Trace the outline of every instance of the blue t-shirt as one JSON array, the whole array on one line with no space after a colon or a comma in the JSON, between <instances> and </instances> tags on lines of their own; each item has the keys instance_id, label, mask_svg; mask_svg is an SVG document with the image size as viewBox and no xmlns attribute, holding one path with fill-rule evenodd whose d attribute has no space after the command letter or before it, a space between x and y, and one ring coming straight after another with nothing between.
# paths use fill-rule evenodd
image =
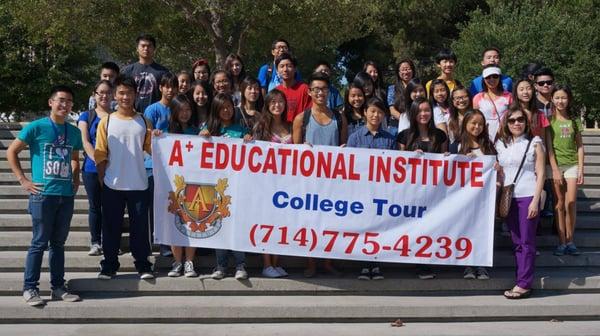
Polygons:
<instances>
[{"instance_id":1,"label":"blue t-shirt","mask_svg":"<svg viewBox=\"0 0 600 336\"><path fill-rule=\"evenodd\" d=\"M259 69L258 76L258 80L262 88L267 89L267 92L269 92L283 82L281 78L278 74L274 63L269 64L265 64ZM296 81L300 81L301 77L299 72L297 69L295 76ZM269 68L271 68L271 74L269 75ZM268 83L267 82L269 76L271 77Z\"/></svg>"},{"instance_id":2,"label":"blue t-shirt","mask_svg":"<svg viewBox=\"0 0 600 336\"><path fill-rule=\"evenodd\" d=\"M96 140L97 129L100 119L96 114L94 119L90 123L89 116L90 111L84 111L80 116L78 120L78 124L81 122L86 122L88 125L88 140L95 148ZM89 158L84 151L84 161L82 171L89 173L97 173L95 162Z\"/></svg>"},{"instance_id":3,"label":"blue t-shirt","mask_svg":"<svg viewBox=\"0 0 600 336\"><path fill-rule=\"evenodd\" d=\"M362 126L349 136L347 143L347 147L365 148L382 149L396 149L397 147L396 140L394 136L381 128L377 131L375 135L370 132L366 126Z\"/></svg>"},{"instance_id":4,"label":"blue t-shirt","mask_svg":"<svg viewBox=\"0 0 600 336\"><path fill-rule=\"evenodd\" d=\"M73 177L71 163L71 159L73 151L78 151L83 149L80 129L68 123L62 124L54 124L49 117L45 117L32 122L19 132L18 139L28 144L31 155L32 175L32 183L43 185L42 190L43 195L73 196Z\"/></svg>"},{"instance_id":5,"label":"blue t-shirt","mask_svg":"<svg viewBox=\"0 0 600 336\"><path fill-rule=\"evenodd\" d=\"M170 116L171 112L169 107L164 105L159 101L152 104L145 109L144 115L151 123L153 129L158 129L164 132L168 131ZM144 165L146 169L152 169L152 158L149 154L145 154Z\"/></svg>"},{"instance_id":6,"label":"blue t-shirt","mask_svg":"<svg viewBox=\"0 0 600 336\"><path fill-rule=\"evenodd\" d=\"M239 124L235 123L225 127L221 127L220 132L220 136L230 138L243 138L247 133L248 135L248 130L244 127ZM202 130L207 129L206 125L202 127Z\"/></svg>"},{"instance_id":7,"label":"blue t-shirt","mask_svg":"<svg viewBox=\"0 0 600 336\"><path fill-rule=\"evenodd\" d=\"M470 86L469 91L471 98L475 96L477 94L483 91L483 77L480 75L473 79ZM504 92L505 91L512 92L512 81L511 77L508 76L503 74L502 76L501 74L501 80Z\"/></svg>"},{"instance_id":8,"label":"blue t-shirt","mask_svg":"<svg viewBox=\"0 0 600 336\"><path fill-rule=\"evenodd\" d=\"M344 101L340 94L340 93L334 86L330 85L329 87L329 91L327 99L327 107L331 110L336 110L344 104Z\"/></svg>"}]
</instances>

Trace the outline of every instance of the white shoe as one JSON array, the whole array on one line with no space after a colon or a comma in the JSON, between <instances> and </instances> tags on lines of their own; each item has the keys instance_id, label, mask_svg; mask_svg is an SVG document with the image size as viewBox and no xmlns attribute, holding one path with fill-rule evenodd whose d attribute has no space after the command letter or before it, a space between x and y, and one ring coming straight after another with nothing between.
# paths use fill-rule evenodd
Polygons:
<instances>
[{"instance_id":1,"label":"white shoe","mask_svg":"<svg viewBox=\"0 0 600 336\"><path fill-rule=\"evenodd\" d=\"M178 277L182 275L183 267L182 263L180 262L174 262L172 266L172 269L168 272L168 276L171 277Z\"/></svg>"},{"instance_id":2,"label":"white shoe","mask_svg":"<svg viewBox=\"0 0 600 336\"><path fill-rule=\"evenodd\" d=\"M281 273L276 270L276 268L275 268L271 266L268 267L263 269L262 274L264 277L269 278L277 278L282 277ZM237 275L237 272L236 273Z\"/></svg>"},{"instance_id":3,"label":"white shoe","mask_svg":"<svg viewBox=\"0 0 600 336\"><path fill-rule=\"evenodd\" d=\"M89 256L98 256L102 255L102 249L100 245L98 244L92 244L92 245L88 253Z\"/></svg>"},{"instance_id":4,"label":"white shoe","mask_svg":"<svg viewBox=\"0 0 600 336\"><path fill-rule=\"evenodd\" d=\"M225 273L223 269L220 268L216 268L212 274L211 273L211 278L217 280L223 279L225 277Z\"/></svg>"},{"instance_id":5,"label":"white shoe","mask_svg":"<svg viewBox=\"0 0 600 336\"><path fill-rule=\"evenodd\" d=\"M276 268L275 266L275 270L283 277L286 277L290 275L281 267L277 266Z\"/></svg>"},{"instance_id":6,"label":"white shoe","mask_svg":"<svg viewBox=\"0 0 600 336\"><path fill-rule=\"evenodd\" d=\"M243 265L238 265L236 269L235 278L237 280L244 280L248 279L248 274Z\"/></svg>"},{"instance_id":7,"label":"white shoe","mask_svg":"<svg viewBox=\"0 0 600 336\"><path fill-rule=\"evenodd\" d=\"M186 261L184 264L184 273L185 277L196 277L199 275L195 272L193 262L191 261Z\"/></svg>"},{"instance_id":8,"label":"white shoe","mask_svg":"<svg viewBox=\"0 0 600 336\"><path fill-rule=\"evenodd\" d=\"M150 272L144 272L140 273L140 279L145 280L153 279L155 278L153 274Z\"/></svg>"}]
</instances>

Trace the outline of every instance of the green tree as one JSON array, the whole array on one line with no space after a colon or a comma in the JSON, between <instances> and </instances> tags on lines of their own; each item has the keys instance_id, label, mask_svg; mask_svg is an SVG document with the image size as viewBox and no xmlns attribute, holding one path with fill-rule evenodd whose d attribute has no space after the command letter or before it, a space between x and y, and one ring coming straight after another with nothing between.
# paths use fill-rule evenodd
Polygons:
<instances>
[{"instance_id":1,"label":"green tree","mask_svg":"<svg viewBox=\"0 0 600 336\"><path fill-rule=\"evenodd\" d=\"M600 79L597 75L598 67L600 63L600 1L595 0L559 1L516 1L512 2L489 0L490 14L478 10L473 11L468 22L460 27L460 37L452 44L461 62L458 72L458 78L468 85L470 80L481 72L481 51L487 46L498 46L502 52L502 71L514 77L519 77L523 65L531 62L541 62L553 70L558 82L572 85L577 104L586 108L591 119L598 119L600 107L598 96L600 92Z\"/></svg>"}]
</instances>

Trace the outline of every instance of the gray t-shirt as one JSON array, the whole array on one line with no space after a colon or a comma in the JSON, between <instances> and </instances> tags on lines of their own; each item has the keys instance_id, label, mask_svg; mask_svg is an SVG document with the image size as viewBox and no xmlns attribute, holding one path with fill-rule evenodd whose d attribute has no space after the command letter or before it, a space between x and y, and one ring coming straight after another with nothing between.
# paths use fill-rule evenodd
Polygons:
<instances>
[{"instance_id":1,"label":"gray t-shirt","mask_svg":"<svg viewBox=\"0 0 600 336\"><path fill-rule=\"evenodd\" d=\"M137 95L135 105L136 112L144 113L146 108L153 103L159 101L161 97L159 85L163 75L169 72L169 70L163 66L155 62L151 64L142 64L138 62L127 65L123 68L121 72L123 75L133 78L137 87Z\"/></svg>"}]
</instances>

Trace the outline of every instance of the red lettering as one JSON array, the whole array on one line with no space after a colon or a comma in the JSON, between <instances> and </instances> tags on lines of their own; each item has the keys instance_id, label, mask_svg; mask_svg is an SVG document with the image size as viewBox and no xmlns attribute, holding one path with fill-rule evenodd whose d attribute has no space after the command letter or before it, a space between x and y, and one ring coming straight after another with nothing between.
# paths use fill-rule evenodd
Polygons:
<instances>
[{"instance_id":1,"label":"red lettering","mask_svg":"<svg viewBox=\"0 0 600 336\"><path fill-rule=\"evenodd\" d=\"M226 169L228 164L229 164L229 149L228 145L221 143L217 143L216 146L216 151L214 168L217 169Z\"/></svg>"},{"instance_id":2,"label":"red lettering","mask_svg":"<svg viewBox=\"0 0 600 336\"><path fill-rule=\"evenodd\" d=\"M422 178L421 184L425 185L427 184L428 168L427 170L428 164L427 166L428 161L427 159L423 159L423 163Z\"/></svg>"},{"instance_id":3,"label":"red lettering","mask_svg":"<svg viewBox=\"0 0 600 336\"><path fill-rule=\"evenodd\" d=\"M212 169L213 165L212 164L209 160L212 158L214 153L210 150L214 149L214 143L210 142L203 142L202 144L201 153L200 168L205 169Z\"/></svg>"},{"instance_id":4,"label":"red lettering","mask_svg":"<svg viewBox=\"0 0 600 336\"><path fill-rule=\"evenodd\" d=\"M272 174L277 174L277 167L275 155L275 152L273 148L269 148L267 152L265 162L264 161L262 172L265 173L270 170ZM285 165L282 166L285 167ZM282 169L285 170L285 168Z\"/></svg>"},{"instance_id":5,"label":"red lettering","mask_svg":"<svg viewBox=\"0 0 600 336\"><path fill-rule=\"evenodd\" d=\"M438 175L439 169L442 165L442 161L440 160L433 160L433 159L429 161L429 166L432 167L433 174L432 179L432 184L435 186L439 185L438 184Z\"/></svg>"},{"instance_id":6,"label":"red lettering","mask_svg":"<svg viewBox=\"0 0 600 336\"><path fill-rule=\"evenodd\" d=\"M279 148L278 150L278 154L281 158L281 174L284 175L286 174L287 168L287 159L290 155L291 157L292 150L288 148Z\"/></svg>"},{"instance_id":7,"label":"red lettering","mask_svg":"<svg viewBox=\"0 0 600 336\"><path fill-rule=\"evenodd\" d=\"M443 162L444 180L444 184L448 186L452 186L454 184L456 177L456 166L457 162L455 161L450 161L446 160ZM451 169L451 175L449 178L448 174ZM449 167L450 164L452 164L452 167Z\"/></svg>"},{"instance_id":8,"label":"red lettering","mask_svg":"<svg viewBox=\"0 0 600 336\"><path fill-rule=\"evenodd\" d=\"M302 175L306 177L311 176L314 169L315 163L314 153L313 152L309 150L304 150L300 155L300 172ZM306 167L306 164L308 160L308 167Z\"/></svg>"},{"instance_id":9,"label":"red lettering","mask_svg":"<svg viewBox=\"0 0 600 336\"><path fill-rule=\"evenodd\" d=\"M369 164L368 179L369 181L373 181L374 175L374 156L369 156Z\"/></svg>"},{"instance_id":10,"label":"red lettering","mask_svg":"<svg viewBox=\"0 0 600 336\"><path fill-rule=\"evenodd\" d=\"M169 166L173 166L174 163L176 163L180 166L183 166L183 160L182 155L181 144L180 140L176 140L173 145L169 161Z\"/></svg>"},{"instance_id":11,"label":"red lettering","mask_svg":"<svg viewBox=\"0 0 600 336\"><path fill-rule=\"evenodd\" d=\"M328 153L318 152L317 155L317 177L321 177L324 175L325 177L330 178L331 176L331 171L332 153Z\"/></svg>"},{"instance_id":12,"label":"red lettering","mask_svg":"<svg viewBox=\"0 0 600 336\"><path fill-rule=\"evenodd\" d=\"M387 157L385 158L381 157L377 157L377 172L376 181L379 182L381 181L382 177L386 183L390 182L391 157Z\"/></svg>"},{"instance_id":13,"label":"red lettering","mask_svg":"<svg viewBox=\"0 0 600 336\"><path fill-rule=\"evenodd\" d=\"M460 170L461 168L461 187L464 187L466 184L466 168L468 168L470 164L469 162L458 162L458 166Z\"/></svg>"},{"instance_id":14,"label":"red lettering","mask_svg":"<svg viewBox=\"0 0 600 336\"><path fill-rule=\"evenodd\" d=\"M483 163L481 162L472 162L471 165L471 186L473 187L477 187L482 188L483 186L483 180L477 178L481 178L483 174L481 170L483 169Z\"/></svg>"},{"instance_id":15,"label":"red lettering","mask_svg":"<svg viewBox=\"0 0 600 336\"><path fill-rule=\"evenodd\" d=\"M422 164L422 160L419 158L412 157L414 158L409 158L408 161L412 168L411 177L411 184L416 184L417 171L417 167Z\"/></svg>"},{"instance_id":16,"label":"red lettering","mask_svg":"<svg viewBox=\"0 0 600 336\"><path fill-rule=\"evenodd\" d=\"M238 145L237 144L233 144L231 149L233 154L231 159L232 161L231 166L234 171L241 171L243 168L245 163L246 153L246 145L241 145L241 147L239 155L239 161L236 161L237 153L238 153L237 149Z\"/></svg>"},{"instance_id":17,"label":"red lettering","mask_svg":"<svg viewBox=\"0 0 600 336\"><path fill-rule=\"evenodd\" d=\"M256 173L261 170L261 164L259 163L254 164L254 157L257 155L262 156L262 149L258 146L254 146L250 148L249 152L248 165L251 172Z\"/></svg>"},{"instance_id":18,"label":"red lettering","mask_svg":"<svg viewBox=\"0 0 600 336\"><path fill-rule=\"evenodd\" d=\"M402 183L405 181L406 175L406 170L404 166L406 165L406 158L401 156L398 156L394 162L396 173L394 173L394 181L397 183Z\"/></svg>"},{"instance_id":19,"label":"red lettering","mask_svg":"<svg viewBox=\"0 0 600 336\"><path fill-rule=\"evenodd\" d=\"M345 161L344 156L342 153L338 153L336 160L334 171L332 175L332 178L336 178L340 177L343 179L347 179L347 174Z\"/></svg>"},{"instance_id":20,"label":"red lettering","mask_svg":"<svg viewBox=\"0 0 600 336\"><path fill-rule=\"evenodd\" d=\"M360 174L356 172L355 171L355 156L354 154L350 154L349 165L349 174L348 179L351 180L356 180L356 181L360 180Z\"/></svg>"}]
</instances>

